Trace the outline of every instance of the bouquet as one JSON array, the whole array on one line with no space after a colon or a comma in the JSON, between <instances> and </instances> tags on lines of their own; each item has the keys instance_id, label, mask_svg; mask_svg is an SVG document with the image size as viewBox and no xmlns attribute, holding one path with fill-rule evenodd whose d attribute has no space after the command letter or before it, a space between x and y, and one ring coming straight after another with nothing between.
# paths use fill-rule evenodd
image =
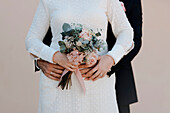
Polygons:
<instances>
[{"instance_id":1,"label":"bouquet","mask_svg":"<svg viewBox=\"0 0 170 113\"><path fill-rule=\"evenodd\" d=\"M98 51L104 50L106 46L104 41L100 39L97 38L101 36L100 30L101 32L102 30L103 29L98 30L98 28L96 33L91 29L86 27L81 24L77 24L73 23L71 25L67 23L64 23L62 27L63 31L61 34L62 36L62 41L59 41L58 43L60 47L60 52L66 54L69 61L70 63L71 61L74 65L87 64L91 66L95 65L97 61L98 57L97 52ZM85 94L85 87L83 79L81 74L78 68L77 68L75 72L67 71L69 70L65 69L61 77L59 82L58 87L61 87L62 90L66 89L70 89L72 84L71 79L72 72L73 73L75 73L83 89L83 90Z\"/></svg>"}]
</instances>

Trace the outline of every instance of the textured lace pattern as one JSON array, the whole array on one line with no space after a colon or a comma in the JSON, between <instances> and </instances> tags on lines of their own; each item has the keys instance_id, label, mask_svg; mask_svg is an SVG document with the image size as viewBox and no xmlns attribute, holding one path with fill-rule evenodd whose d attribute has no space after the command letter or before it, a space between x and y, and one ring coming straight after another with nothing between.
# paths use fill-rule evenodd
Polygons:
<instances>
[{"instance_id":1,"label":"textured lace pattern","mask_svg":"<svg viewBox=\"0 0 170 113\"><path fill-rule=\"evenodd\" d=\"M53 63L52 58L54 53L59 50L58 42L61 38L62 27L63 23L80 23L85 25L97 31L97 28L102 29L102 35L100 38L106 41L107 31L107 27L109 21L112 26L113 32L117 39L116 43L111 51L105 50L97 54L102 55L107 54L112 56L115 61L115 65L119 62L122 57L132 50L134 46L133 39L133 30L127 19L125 14L118 0L40 0L39 4L32 23L26 38L25 42L27 51L49 62ZM48 79L41 71L40 84L39 113L118 113L116 101L115 90L115 80L114 75L110 78L105 77L101 79L94 82L90 81L85 81L87 92L85 96L83 94L80 86L74 73L72 77L73 85L71 90L61 90L56 88L58 82ZM42 43L42 41L49 27L51 26L53 36L51 45L49 47Z\"/></svg>"},{"instance_id":2,"label":"textured lace pattern","mask_svg":"<svg viewBox=\"0 0 170 113\"><path fill-rule=\"evenodd\" d=\"M105 77L94 82L92 81L83 81L85 82L86 90L86 94L84 95L83 91L80 85L78 80L74 74L74 72L72 76L72 86L70 90L61 90L60 88L56 88L58 84L58 81L55 81L48 78L41 72L40 81L40 88L39 107L39 113L119 113L118 110L116 98L115 89L115 77L114 73L109 79L106 75Z\"/></svg>"}]
</instances>

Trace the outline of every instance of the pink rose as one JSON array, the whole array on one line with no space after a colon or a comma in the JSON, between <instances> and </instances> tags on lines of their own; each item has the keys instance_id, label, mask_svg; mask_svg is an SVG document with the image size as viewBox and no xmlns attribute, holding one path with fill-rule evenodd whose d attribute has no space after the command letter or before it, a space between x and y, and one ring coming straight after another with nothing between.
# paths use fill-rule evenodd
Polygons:
<instances>
[{"instance_id":1,"label":"pink rose","mask_svg":"<svg viewBox=\"0 0 170 113\"><path fill-rule=\"evenodd\" d=\"M67 54L67 59L68 57L69 62L73 63L74 65L78 65L82 63L85 56L85 55L74 48L74 49L71 53Z\"/></svg>"},{"instance_id":2,"label":"pink rose","mask_svg":"<svg viewBox=\"0 0 170 113\"><path fill-rule=\"evenodd\" d=\"M96 64L98 59L98 55L94 52L91 53L86 56L86 61L87 59L86 64L87 64L91 66L95 65Z\"/></svg>"},{"instance_id":3,"label":"pink rose","mask_svg":"<svg viewBox=\"0 0 170 113\"><path fill-rule=\"evenodd\" d=\"M85 29L83 29L81 33L80 32L79 37L85 39L85 40L89 40L89 42L92 38L91 32L90 34L89 31Z\"/></svg>"}]
</instances>

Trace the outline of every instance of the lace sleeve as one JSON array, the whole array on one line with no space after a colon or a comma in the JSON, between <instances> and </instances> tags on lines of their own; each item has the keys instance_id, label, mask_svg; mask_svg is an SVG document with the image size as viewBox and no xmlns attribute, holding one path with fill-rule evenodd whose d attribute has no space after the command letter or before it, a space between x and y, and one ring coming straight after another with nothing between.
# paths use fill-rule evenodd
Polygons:
<instances>
[{"instance_id":1,"label":"lace sleeve","mask_svg":"<svg viewBox=\"0 0 170 113\"><path fill-rule=\"evenodd\" d=\"M119 62L121 58L132 50L134 46L133 38L134 32L133 34L133 29L128 21L128 20L119 1L120 0L107 0L107 14L108 20L110 23L112 27L112 30L116 38L116 42L112 49L112 50L107 53L108 55L112 56L112 57L115 61L115 65Z\"/></svg>"},{"instance_id":2,"label":"lace sleeve","mask_svg":"<svg viewBox=\"0 0 170 113\"><path fill-rule=\"evenodd\" d=\"M25 40L26 49L28 52L33 54L49 62L53 63L52 56L53 58L53 54L57 51L55 49L51 48L43 43L42 41L45 35L46 34L49 27L49 24L50 22L48 9L45 3L45 1L41 0L40 1L34 17L33 20L33 21L30 28Z\"/></svg>"}]
</instances>

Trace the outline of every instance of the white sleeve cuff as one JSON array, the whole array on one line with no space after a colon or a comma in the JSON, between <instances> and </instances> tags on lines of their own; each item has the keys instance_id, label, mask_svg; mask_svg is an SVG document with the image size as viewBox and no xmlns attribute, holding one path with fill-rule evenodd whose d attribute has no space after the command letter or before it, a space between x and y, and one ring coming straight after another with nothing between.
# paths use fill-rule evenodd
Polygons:
<instances>
[{"instance_id":1,"label":"white sleeve cuff","mask_svg":"<svg viewBox=\"0 0 170 113\"><path fill-rule=\"evenodd\" d=\"M114 65L116 65L124 55L125 53L124 49L121 45L117 45L113 47L112 50L107 53L107 55L109 55L114 59L115 63Z\"/></svg>"},{"instance_id":2,"label":"white sleeve cuff","mask_svg":"<svg viewBox=\"0 0 170 113\"><path fill-rule=\"evenodd\" d=\"M41 58L51 63L55 63L53 61L53 57L54 53L58 51L59 50L56 50L50 47L46 46L41 50L40 54L40 58Z\"/></svg>"},{"instance_id":3,"label":"white sleeve cuff","mask_svg":"<svg viewBox=\"0 0 170 113\"><path fill-rule=\"evenodd\" d=\"M36 55L40 58L51 63L55 63L53 61L53 57L54 53L58 51L58 50L52 48L47 46L44 46L38 56L37 52L32 49L28 49L28 53L29 52Z\"/></svg>"}]
</instances>

